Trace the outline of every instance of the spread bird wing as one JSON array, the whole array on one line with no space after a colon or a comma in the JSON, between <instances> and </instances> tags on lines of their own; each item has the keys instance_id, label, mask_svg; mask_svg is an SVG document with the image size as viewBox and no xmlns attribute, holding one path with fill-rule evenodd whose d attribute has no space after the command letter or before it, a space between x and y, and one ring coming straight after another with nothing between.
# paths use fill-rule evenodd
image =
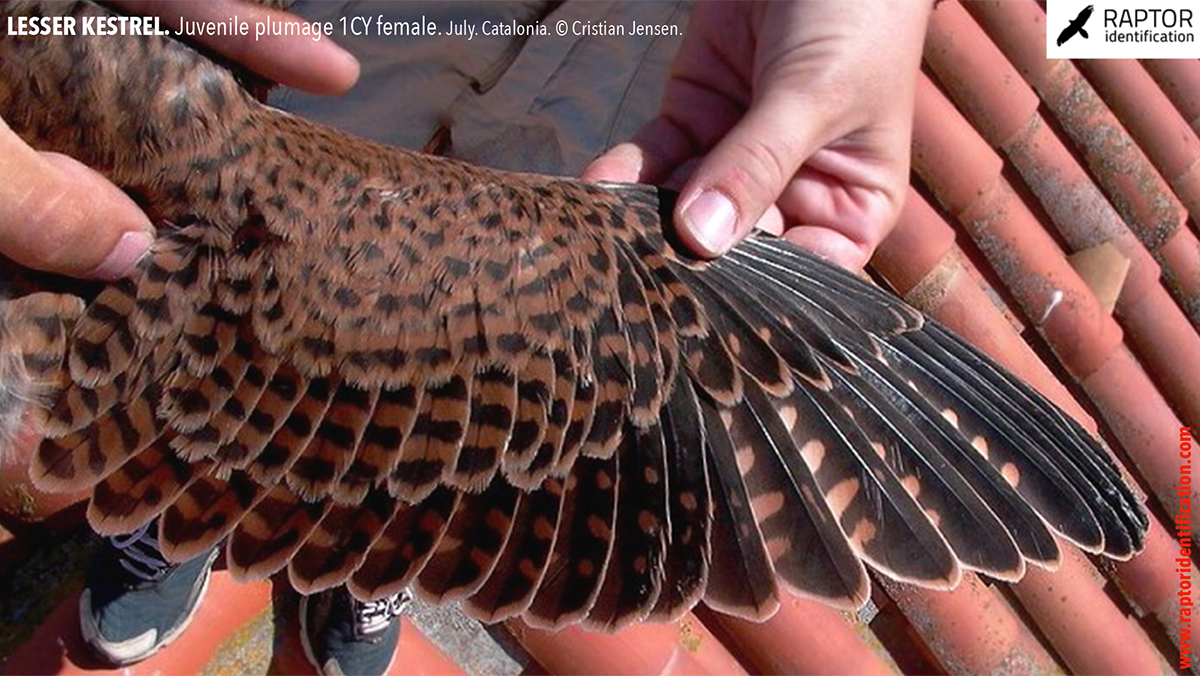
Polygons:
<instances>
[{"instance_id":1,"label":"spread bird wing","mask_svg":"<svg viewBox=\"0 0 1200 676\"><path fill-rule=\"evenodd\" d=\"M520 285L520 258L502 276L490 276L494 247L463 258L474 270L435 292L468 284L470 303L434 306L426 330L375 307L371 314L343 313L338 291L306 279L290 261L284 242L252 248L204 246L183 230L163 238L131 279L106 287L71 324L57 378L62 382L34 468L41 485L55 489L96 488L88 516L100 532L125 532L158 515L165 553L182 560L228 539L230 566L244 576L262 576L287 566L293 585L306 592L347 581L362 596L377 596L413 583L437 599L463 599L481 618L496 619L520 613L547 627L580 620L611 628L649 617L672 618L702 598L724 611L761 620L777 607L780 587L849 608L867 597L866 565L894 578L949 589L966 568L1009 580L1021 577L1026 560L1053 567L1059 555L1054 532L1086 549L1124 559L1139 548L1146 518L1105 452L1077 425L956 337L886 293L775 238L756 234L721 260L701 264L678 255L659 230L662 196L655 189L553 182L545 189L572 190L602 222L573 230L594 249L579 260L582 244L547 255L562 272L536 272ZM22 323L30 345L62 341L60 313ZM558 227L530 219L521 241L550 240ZM510 289L502 312L487 313L483 286ZM238 269L254 270L238 303L222 294L240 282ZM367 285L357 272L342 276L343 289L362 294ZM445 252L428 248L425 266L446 268ZM545 279L579 279L567 293ZM233 264L235 255L261 256L256 265ZM45 351L25 351L45 373ZM386 276L378 296L401 287ZM532 283L546 299L526 300ZM563 218L543 204L541 218Z\"/></svg>"},{"instance_id":2,"label":"spread bird wing","mask_svg":"<svg viewBox=\"0 0 1200 676\"><path fill-rule=\"evenodd\" d=\"M867 599L867 569L928 587L952 588L966 569L1017 580L1028 562L1054 567L1059 558L1056 534L1089 551L1126 559L1140 548L1149 521L1107 453L1085 430L967 344L892 295L779 239L756 233L716 262L691 260L665 231L675 198L665 191L499 172L377 146L260 106L214 65L198 74L152 68L157 58L206 68L185 46L160 38L141 45L153 83L133 64L93 75L118 79L100 89L131 97L148 83L147 100L124 110L141 124L98 127L90 146L108 150L110 176L138 192L163 225L151 253L125 278L103 287L87 304L46 293L0 307L0 357L17 355L43 398L46 435L32 467L38 484L52 490L94 489L88 519L102 534L129 531L157 517L164 554L183 560L225 541L230 569L246 578L287 570L293 586L307 593L345 582L358 597L378 597L411 584L433 600L461 600L470 613L490 621L521 614L540 627L580 622L611 629L639 620L675 618L701 600L731 614L762 620L778 607L781 589L851 608ZM143 150L159 123L185 128L186 149ZM45 125L16 125L35 144L61 149L77 136L38 138ZM156 93L190 85L198 91L166 107ZM86 49L115 49L121 40L95 40Z\"/></svg>"}]
</instances>

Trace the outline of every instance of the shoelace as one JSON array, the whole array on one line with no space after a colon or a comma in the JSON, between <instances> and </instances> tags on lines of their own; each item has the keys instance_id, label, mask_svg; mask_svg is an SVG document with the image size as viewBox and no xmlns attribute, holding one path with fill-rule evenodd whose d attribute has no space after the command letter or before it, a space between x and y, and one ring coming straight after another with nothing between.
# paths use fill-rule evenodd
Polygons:
<instances>
[{"instance_id":1,"label":"shoelace","mask_svg":"<svg viewBox=\"0 0 1200 676\"><path fill-rule=\"evenodd\" d=\"M363 602L353 599L353 606L357 631L362 636L368 636L382 631L387 628L392 621L399 617L410 602L410 598L405 591L382 599L367 602Z\"/></svg>"},{"instance_id":2,"label":"shoelace","mask_svg":"<svg viewBox=\"0 0 1200 676\"><path fill-rule=\"evenodd\" d=\"M136 578L145 581L152 581L158 578L164 570L172 566L161 555L156 537L151 531L150 524L145 524L135 531L126 536L113 536L109 541L122 555L119 561L121 567Z\"/></svg>"}]
</instances>

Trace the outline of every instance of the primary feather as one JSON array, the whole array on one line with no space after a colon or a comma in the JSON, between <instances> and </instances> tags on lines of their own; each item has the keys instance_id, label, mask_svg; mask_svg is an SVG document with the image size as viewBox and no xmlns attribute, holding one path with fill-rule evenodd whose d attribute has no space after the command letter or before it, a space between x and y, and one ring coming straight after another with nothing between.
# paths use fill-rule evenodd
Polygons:
<instances>
[{"instance_id":1,"label":"primary feather","mask_svg":"<svg viewBox=\"0 0 1200 676\"><path fill-rule=\"evenodd\" d=\"M892 296L778 239L758 233L712 263L691 259L664 232L674 198L661 190L501 172L375 145L260 105L225 70L171 37L0 39L0 115L34 147L68 153L92 165L137 197L161 228L151 253L129 276L81 300L44 293L0 304L0 431L9 435L25 390L37 382L49 431L32 468L38 484L57 491L95 487L88 517L101 533L129 531L158 516L164 553L182 559L226 540L230 569L250 578L287 568L292 584L306 593L344 582L360 598L376 597L412 584L433 600L462 600L471 614L491 621L521 614L541 627L581 621L604 628L678 616L702 599L722 612L762 620L778 609L780 588L850 608L868 597L867 569L930 588L953 588L965 568L1017 580L1029 562L1052 566L1060 558L1055 533L1093 552L1126 559L1140 548L1149 522L1099 442L974 349ZM92 3L9 2L3 14L104 14Z\"/></svg>"}]
</instances>

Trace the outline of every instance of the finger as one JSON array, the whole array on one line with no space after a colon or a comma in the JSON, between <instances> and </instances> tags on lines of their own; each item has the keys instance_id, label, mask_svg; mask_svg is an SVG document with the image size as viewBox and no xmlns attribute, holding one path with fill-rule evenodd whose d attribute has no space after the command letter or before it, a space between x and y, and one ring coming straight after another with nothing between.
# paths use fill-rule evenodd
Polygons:
<instances>
[{"instance_id":1,"label":"finger","mask_svg":"<svg viewBox=\"0 0 1200 676\"><path fill-rule=\"evenodd\" d=\"M582 175L585 180L625 183L637 182L640 178L644 164L645 156L643 150L632 142L626 142L611 148L595 159L586 167Z\"/></svg>"},{"instance_id":2,"label":"finger","mask_svg":"<svg viewBox=\"0 0 1200 676\"><path fill-rule=\"evenodd\" d=\"M818 131L796 96L785 93L765 97L749 109L744 117L706 156L695 171L681 194L676 216L681 238L699 255L710 257L721 255L747 234L778 197L804 161L817 145Z\"/></svg>"},{"instance_id":3,"label":"finger","mask_svg":"<svg viewBox=\"0 0 1200 676\"><path fill-rule=\"evenodd\" d=\"M823 226L797 226L786 230L783 234L784 238L809 251L844 268L857 272L863 269L869 259L874 247L868 247L861 242L855 241L842 232Z\"/></svg>"},{"instance_id":4,"label":"finger","mask_svg":"<svg viewBox=\"0 0 1200 676\"><path fill-rule=\"evenodd\" d=\"M829 164L810 160L797 174L777 200L786 224L808 226L814 229L795 240L798 244L811 244L813 249L839 264L856 269L862 267L894 226L902 208L907 185L902 175L880 167L864 168L860 171L844 171L836 176L815 169L812 164ZM813 158L826 152L821 150Z\"/></svg>"},{"instance_id":5,"label":"finger","mask_svg":"<svg viewBox=\"0 0 1200 676\"><path fill-rule=\"evenodd\" d=\"M249 3L226 0L181 3L168 0L117 0L113 3L126 11L161 17L166 26L178 30L184 21L226 23L232 16L251 25L251 35L202 35L195 39L229 59L250 69L272 81L316 94L330 95L344 93L357 81L361 66L355 58L323 34L318 41L306 35L264 35L256 38L254 27L265 22L303 24L303 20L291 14Z\"/></svg>"},{"instance_id":6,"label":"finger","mask_svg":"<svg viewBox=\"0 0 1200 676\"><path fill-rule=\"evenodd\" d=\"M671 173L661 178L658 182L661 186L674 190L678 192L682 190L691 176L704 158L698 157L693 157L678 165Z\"/></svg>"},{"instance_id":7,"label":"finger","mask_svg":"<svg viewBox=\"0 0 1200 676\"><path fill-rule=\"evenodd\" d=\"M61 274L112 280L123 275L147 252L153 237L152 224L131 199L96 172L65 156L33 151L0 120L0 254L28 267Z\"/></svg>"},{"instance_id":8,"label":"finger","mask_svg":"<svg viewBox=\"0 0 1200 676\"><path fill-rule=\"evenodd\" d=\"M755 224L753 229L761 231L778 236L782 236L786 229L784 217L778 207L772 205Z\"/></svg>"},{"instance_id":9,"label":"finger","mask_svg":"<svg viewBox=\"0 0 1200 676\"><path fill-rule=\"evenodd\" d=\"M615 146L594 160L585 170L583 177L592 180L607 180L617 182L639 182L660 185L680 163L696 154L697 149L691 136L669 118L663 115L659 115L641 127L630 141Z\"/></svg>"}]
</instances>

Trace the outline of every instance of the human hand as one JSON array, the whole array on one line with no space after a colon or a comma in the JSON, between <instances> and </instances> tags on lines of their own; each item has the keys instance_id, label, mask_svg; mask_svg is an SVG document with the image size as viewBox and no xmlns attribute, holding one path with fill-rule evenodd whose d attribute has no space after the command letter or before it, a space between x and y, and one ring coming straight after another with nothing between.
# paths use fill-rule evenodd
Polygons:
<instances>
[{"instance_id":1,"label":"human hand","mask_svg":"<svg viewBox=\"0 0 1200 676\"><path fill-rule=\"evenodd\" d=\"M122 276L149 249L154 229L149 220L129 197L99 174L65 155L39 152L30 147L0 119L0 254L30 268L81 277L112 279Z\"/></svg>"},{"instance_id":2,"label":"human hand","mask_svg":"<svg viewBox=\"0 0 1200 676\"><path fill-rule=\"evenodd\" d=\"M271 81L315 94L330 95L345 93L356 81L360 71L359 63L354 57L327 37L315 41L309 37L297 35L290 36L266 35L257 39L253 36L222 36L206 35L198 38L201 43L232 61L248 68ZM224 22L234 15L252 26L259 22L303 22L300 18L286 12L239 0L210 0L203 2L181 2L170 0L113 0L114 5L127 12L160 17L164 26L176 30L184 19L190 22Z\"/></svg>"},{"instance_id":3,"label":"human hand","mask_svg":"<svg viewBox=\"0 0 1200 676\"><path fill-rule=\"evenodd\" d=\"M155 228L132 200L102 176L67 156L33 150L0 119L0 254L28 267L73 276L106 279L121 277L148 251ZM210 48L272 80L320 94L340 93L352 86L360 71L356 59L327 39L316 41L304 36L262 38L222 36L205 39ZM222 21L235 14L246 21L299 20L288 14L245 3L223 0L201 3L175 3L150 0L121 0L118 4L127 11L160 15L166 25L177 26L181 17L197 21Z\"/></svg>"},{"instance_id":4,"label":"human hand","mask_svg":"<svg viewBox=\"0 0 1200 676\"><path fill-rule=\"evenodd\" d=\"M638 181L682 187L674 216L681 238L696 254L710 258L724 253L756 226L777 233L848 268L861 268L898 218L908 182L913 97L930 3L907 0L878 0L850 3L816 0L769 2L700 2L695 6L658 114L627 143L616 146L592 162L583 175L591 180Z\"/></svg>"}]
</instances>

